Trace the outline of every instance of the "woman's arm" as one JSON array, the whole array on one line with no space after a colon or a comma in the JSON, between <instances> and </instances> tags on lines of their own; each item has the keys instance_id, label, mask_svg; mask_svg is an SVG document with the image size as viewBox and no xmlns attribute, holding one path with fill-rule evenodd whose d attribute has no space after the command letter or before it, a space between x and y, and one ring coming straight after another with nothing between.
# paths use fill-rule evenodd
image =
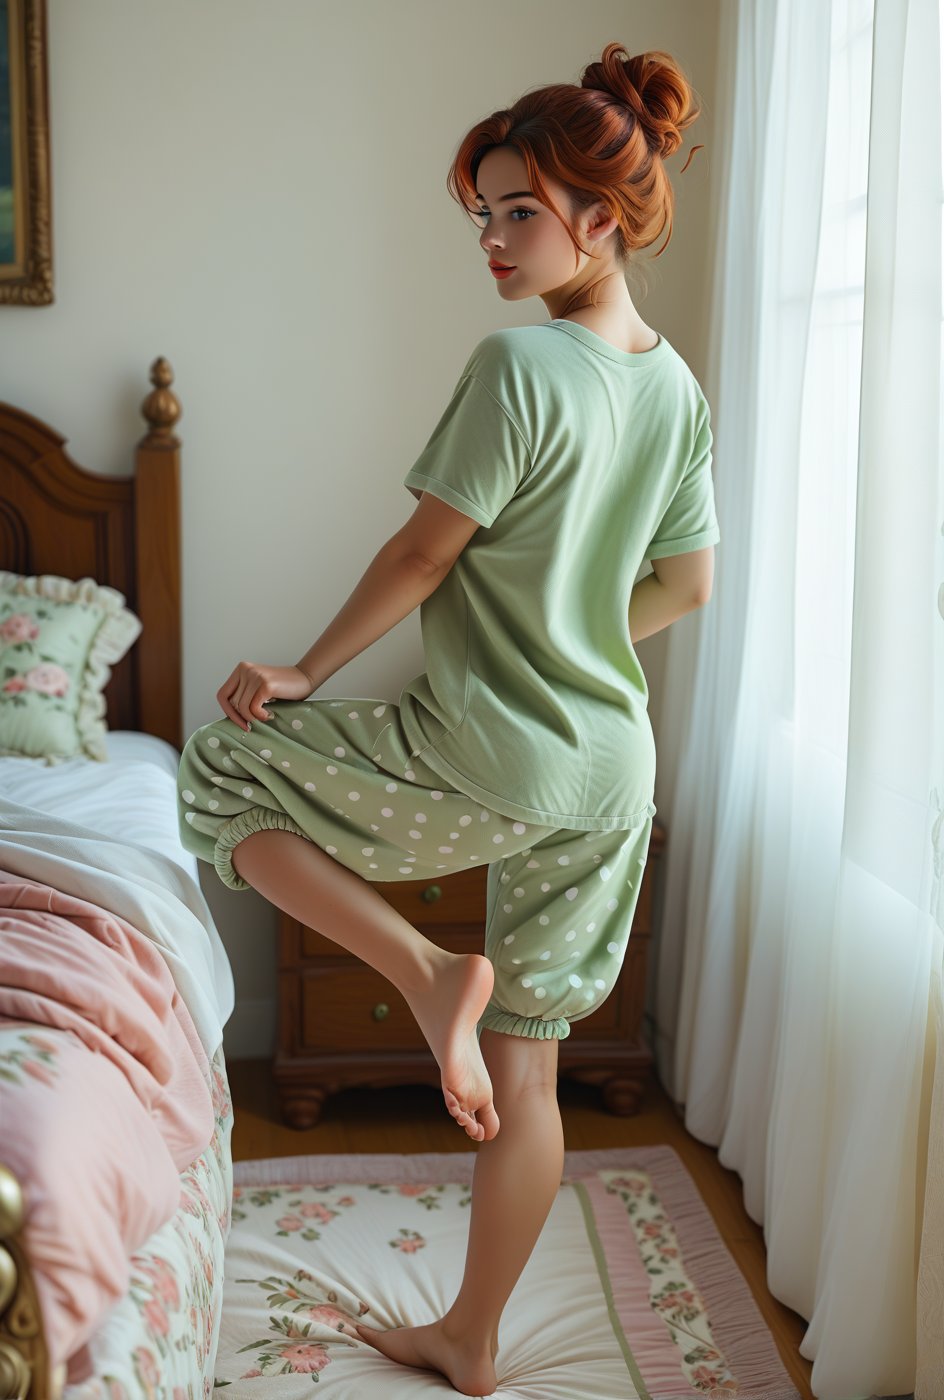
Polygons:
<instances>
[{"instance_id":1,"label":"woman's arm","mask_svg":"<svg viewBox=\"0 0 944 1400\"><path fill-rule=\"evenodd\" d=\"M330 624L297 664L297 668L310 680L312 691L317 689L345 664L390 630L428 597L438 586L447 572L430 564L415 554L404 555L391 539L379 550L346 602Z\"/></svg>"},{"instance_id":2,"label":"woman's arm","mask_svg":"<svg viewBox=\"0 0 944 1400\"><path fill-rule=\"evenodd\" d=\"M631 593L629 613L630 637L632 644L663 629L685 614L702 605L703 600L682 588L674 588L662 582L653 573L646 576L635 585Z\"/></svg>"},{"instance_id":3,"label":"woman's arm","mask_svg":"<svg viewBox=\"0 0 944 1400\"><path fill-rule=\"evenodd\" d=\"M436 590L479 525L476 521L424 491L419 504L406 524L381 547L339 613L296 665L311 682L312 692L325 683L335 672L395 626Z\"/></svg>"},{"instance_id":4,"label":"woman's arm","mask_svg":"<svg viewBox=\"0 0 944 1400\"><path fill-rule=\"evenodd\" d=\"M629 615L630 633L632 644L666 627L686 613L706 603L711 596L714 567L714 545L703 548L652 560L653 572L636 584L631 593Z\"/></svg>"}]
</instances>

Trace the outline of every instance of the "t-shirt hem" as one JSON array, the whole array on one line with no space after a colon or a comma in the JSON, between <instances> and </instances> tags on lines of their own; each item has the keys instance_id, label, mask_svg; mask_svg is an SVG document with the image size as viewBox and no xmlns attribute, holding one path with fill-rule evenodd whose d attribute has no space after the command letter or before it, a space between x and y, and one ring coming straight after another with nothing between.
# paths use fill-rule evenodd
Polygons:
<instances>
[{"instance_id":1,"label":"t-shirt hem","mask_svg":"<svg viewBox=\"0 0 944 1400\"><path fill-rule=\"evenodd\" d=\"M673 540L662 541L658 544L651 544L643 557L649 559L669 556L699 549L720 541L720 528L715 526L701 532Z\"/></svg>"},{"instance_id":2,"label":"t-shirt hem","mask_svg":"<svg viewBox=\"0 0 944 1400\"><path fill-rule=\"evenodd\" d=\"M486 789L455 769L431 744L410 756L422 758L423 762L458 789L483 805L501 814L537 825L578 830L608 830L631 829L642 824L656 814L657 808L651 800L634 813L619 815L594 815L551 812L526 806Z\"/></svg>"},{"instance_id":3,"label":"t-shirt hem","mask_svg":"<svg viewBox=\"0 0 944 1400\"><path fill-rule=\"evenodd\" d=\"M475 520L482 525L488 527L494 523L495 517L453 488L435 479L412 470L405 476L403 484L408 487L412 484L423 490L427 490L431 493Z\"/></svg>"}]
</instances>

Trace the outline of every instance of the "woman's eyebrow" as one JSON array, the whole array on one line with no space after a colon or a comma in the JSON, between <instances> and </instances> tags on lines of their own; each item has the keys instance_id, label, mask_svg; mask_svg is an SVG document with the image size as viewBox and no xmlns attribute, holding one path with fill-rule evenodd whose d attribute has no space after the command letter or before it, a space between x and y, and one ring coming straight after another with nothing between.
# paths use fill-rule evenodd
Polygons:
<instances>
[{"instance_id":1,"label":"woman's eyebrow","mask_svg":"<svg viewBox=\"0 0 944 1400\"><path fill-rule=\"evenodd\" d=\"M498 202L505 202L514 199L524 197L531 197L536 198L530 190L526 191L514 192L501 196ZM475 193L477 198L487 203L483 196L476 190Z\"/></svg>"}]
</instances>

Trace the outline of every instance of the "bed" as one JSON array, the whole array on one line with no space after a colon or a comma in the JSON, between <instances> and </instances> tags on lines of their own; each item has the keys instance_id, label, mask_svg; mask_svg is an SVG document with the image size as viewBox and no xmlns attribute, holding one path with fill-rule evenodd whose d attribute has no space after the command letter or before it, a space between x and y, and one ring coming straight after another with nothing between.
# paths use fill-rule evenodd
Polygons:
<instances>
[{"instance_id":1,"label":"bed","mask_svg":"<svg viewBox=\"0 0 944 1400\"><path fill-rule=\"evenodd\" d=\"M16 406L0 403L0 570L25 578L85 579L118 591L141 623L139 636L112 669L104 690L107 730L100 758L81 753L49 765L34 756L0 755L0 1330L0 1396L29 1400L135 1400L139 1395L189 1400L210 1395L222 1307L224 1255L232 1214L231 1106L221 1032L234 1006L230 963L199 885L197 861L181 845L177 831L176 776L181 741L180 444L173 429L180 414L169 363L161 357L150 366L151 390L141 406L147 429L135 448L132 475L97 474L72 460L58 431Z\"/></svg>"}]
</instances>

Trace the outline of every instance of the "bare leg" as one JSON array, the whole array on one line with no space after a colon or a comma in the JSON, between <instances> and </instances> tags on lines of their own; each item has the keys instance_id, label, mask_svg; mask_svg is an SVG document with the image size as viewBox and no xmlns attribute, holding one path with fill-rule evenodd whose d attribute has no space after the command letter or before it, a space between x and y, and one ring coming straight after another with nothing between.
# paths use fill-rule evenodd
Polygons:
<instances>
[{"instance_id":1,"label":"bare leg","mask_svg":"<svg viewBox=\"0 0 944 1400\"><path fill-rule=\"evenodd\" d=\"M498 1348L498 1326L504 1307L536 1243L560 1187L564 1156L564 1140L556 1089L559 1042L512 1036L484 1029L481 1046L492 1079L503 1124L500 1137L479 1146L474 1170L469 1238L464 1276L458 1295L444 1317L426 1326L380 1330L357 1327L363 1338L396 1362L442 1372L462 1395L491 1396L497 1383L494 1361Z\"/></svg>"},{"instance_id":2,"label":"bare leg","mask_svg":"<svg viewBox=\"0 0 944 1400\"><path fill-rule=\"evenodd\" d=\"M429 941L391 906L365 879L298 834L273 828L252 833L235 847L232 860L237 873L268 900L374 967L402 993L428 1042L441 1071L443 1095L450 1113L474 1141L488 1141L499 1132L499 1120L494 1108L491 1082L479 1046L475 1028L493 990L494 974L490 961L479 954L452 954Z\"/></svg>"}]
</instances>

